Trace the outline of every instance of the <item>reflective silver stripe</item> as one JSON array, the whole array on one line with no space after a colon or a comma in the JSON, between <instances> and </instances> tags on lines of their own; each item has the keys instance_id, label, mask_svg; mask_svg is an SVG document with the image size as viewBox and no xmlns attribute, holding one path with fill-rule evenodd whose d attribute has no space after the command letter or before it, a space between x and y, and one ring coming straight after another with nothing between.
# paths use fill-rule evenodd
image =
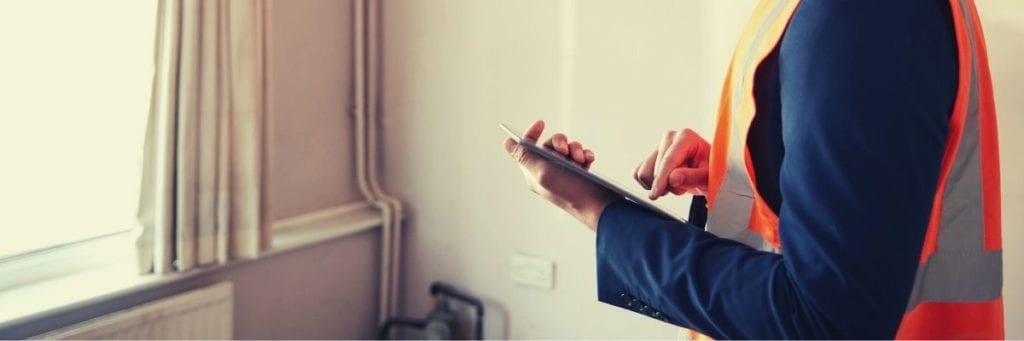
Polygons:
<instances>
[{"instance_id":1,"label":"reflective silver stripe","mask_svg":"<svg viewBox=\"0 0 1024 341\"><path fill-rule=\"evenodd\" d=\"M750 51L746 51L740 72L732 75L733 79L731 91L732 100L730 118L730 144L726 174L715 197L714 208L708 216L707 230L717 236L734 240L763 251L779 252L756 233L748 228L754 202L753 186L746 168L744 156L746 131L750 121L741 120L736 111L740 110L746 89L751 87L746 86L747 76L754 63L753 59L754 53L768 28L776 21L784 8L788 0L775 0L775 4L760 24L751 41Z\"/></svg>"},{"instance_id":2,"label":"reflective silver stripe","mask_svg":"<svg viewBox=\"0 0 1024 341\"><path fill-rule=\"evenodd\" d=\"M980 153L979 108L978 104L979 96L977 61L971 16L965 1L961 0L961 4L971 53L970 76L967 109L957 152L949 173L944 191L938 237L938 250L943 252L956 250L971 251L982 251L984 247L984 238Z\"/></svg>"},{"instance_id":3,"label":"reflective silver stripe","mask_svg":"<svg viewBox=\"0 0 1024 341\"><path fill-rule=\"evenodd\" d=\"M747 81L746 77L752 64L753 53L750 51L744 51L743 68L739 74L733 75L734 79L731 91L732 99L732 109L738 109L742 101L742 97L743 91L732 91L735 89L745 89L745 85ZM770 11L763 20L751 40L751 50L756 49L758 43L764 35L767 30L778 18L785 6L788 0L771 0L776 2ZM731 115L734 119L736 115ZM734 128L737 125L733 124Z\"/></svg>"},{"instance_id":4,"label":"reflective silver stripe","mask_svg":"<svg viewBox=\"0 0 1024 341\"><path fill-rule=\"evenodd\" d=\"M927 262L919 267L916 276L907 311L911 310L923 301L952 302L976 302L993 300L1001 295L1002 283L1002 251L966 253L936 253L930 256Z\"/></svg>"},{"instance_id":5,"label":"reflective silver stripe","mask_svg":"<svg viewBox=\"0 0 1024 341\"><path fill-rule=\"evenodd\" d=\"M923 301L944 302L974 302L989 301L1001 297L1002 281L1002 251L985 252L984 247L984 227L980 151L980 116L979 101L980 95L976 46L970 3L964 0L959 0L967 32L971 59L967 109L957 152L946 181L939 221L937 249L918 269L907 309L911 310Z\"/></svg>"},{"instance_id":6,"label":"reflective silver stripe","mask_svg":"<svg viewBox=\"0 0 1024 341\"><path fill-rule=\"evenodd\" d=\"M732 184L726 180L719 190L714 208L714 212L722 212L710 214L708 222L708 230L719 237L732 239L740 242L752 247L759 248L763 242L759 236L747 227L753 203L753 197L734 192L728 187Z\"/></svg>"},{"instance_id":7,"label":"reflective silver stripe","mask_svg":"<svg viewBox=\"0 0 1024 341\"><path fill-rule=\"evenodd\" d=\"M718 190L713 209L710 213L707 221L708 231L720 237L732 239L761 250L765 240L748 228L753 207L754 199L752 186L750 182L743 158L744 144L741 137L743 131L734 116L730 125L730 147L727 167L725 176Z\"/></svg>"}]
</instances>

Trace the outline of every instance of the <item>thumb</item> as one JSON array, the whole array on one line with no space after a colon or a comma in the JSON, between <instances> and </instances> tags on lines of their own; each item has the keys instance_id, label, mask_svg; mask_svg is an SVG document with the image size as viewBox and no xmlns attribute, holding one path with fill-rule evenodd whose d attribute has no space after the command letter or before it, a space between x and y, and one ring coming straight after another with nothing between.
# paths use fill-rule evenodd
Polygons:
<instances>
[{"instance_id":1,"label":"thumb","mask_svg":"<svg viewBox=\"0 0 1024 341\"><path fill-rule=\"evenodd\" d=\"M707 186L708 168L704 167L705 168L675 168L669 175L668 185L673 189L684 191L689 191L695 189L702 189Z\"/></svg>"},{"instance_id":2,"label":"thumb","mask_svg":"<svg viewBox=\"0 0 1024 341\"><path fill-rule=\"evenodd\" d=\"M525 166L531 159L532 155L524 148L511 138L507 138L504 142L504 148L509 155L520 164Z\"/></svg>"}]
</instances>

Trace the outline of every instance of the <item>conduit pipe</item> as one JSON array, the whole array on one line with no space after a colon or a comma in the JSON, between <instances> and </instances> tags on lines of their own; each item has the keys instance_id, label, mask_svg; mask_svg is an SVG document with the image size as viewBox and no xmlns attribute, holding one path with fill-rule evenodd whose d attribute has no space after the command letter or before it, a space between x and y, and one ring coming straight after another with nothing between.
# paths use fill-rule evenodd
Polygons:
<instances>
[{"instance_id":1,"label":"conduit pipe","mask_svg":"<svg viewBox=\"0 0 1024 341\"><path fill-rule=\"evenodd\" d=\"M378 307L378 321L382 323L397 312L398 304L402 206L399 200L385 193L380 186L378 175L379 147L378 129L380 125L378 112L379 108L379 6L379 0L354 0L354 37L355 104L354 109L357 183L364 198L378 207L382 216L380 286Z\"/></svg>"}]
</instances>

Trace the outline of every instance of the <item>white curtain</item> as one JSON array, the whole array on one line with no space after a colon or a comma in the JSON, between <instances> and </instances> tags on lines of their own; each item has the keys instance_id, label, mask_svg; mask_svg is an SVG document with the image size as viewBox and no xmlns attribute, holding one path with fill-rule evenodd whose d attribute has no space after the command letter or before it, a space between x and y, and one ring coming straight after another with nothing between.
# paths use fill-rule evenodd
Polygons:
<instances>
[{"instance_id":1,"label":"white curtain","mask_svg":"<svg viewBox=\"0 0 1024 341\"><path fill-rule=\"evenodd\" d=\"M160 0L152 103L147 133L139 217L143 226L138 241L140 271L161 273L187 270L195 267L225 262L237 258L256 257L267 244L266 228L262 218L263 106L263 2L259 0Z\"/></svg>"}]
</instances>

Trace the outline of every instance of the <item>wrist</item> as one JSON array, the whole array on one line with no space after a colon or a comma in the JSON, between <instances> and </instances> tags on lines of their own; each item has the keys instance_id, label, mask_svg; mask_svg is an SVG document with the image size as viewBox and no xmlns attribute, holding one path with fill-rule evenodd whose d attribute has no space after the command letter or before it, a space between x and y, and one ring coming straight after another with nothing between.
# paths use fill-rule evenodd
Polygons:
<instances>
[{"instance_id":1,"label":"wrist","mask_svg":"<svg viewBox=\"0 0 1024 341\"><path fill-rule=\"evenodd\" d=\"M593 195L585 198L581 200L570 203L565 209L567 211L590 229L596 232L601 215L608 206L620 198L609 191L602 191Z\"/></svg>"}]
</instances>

